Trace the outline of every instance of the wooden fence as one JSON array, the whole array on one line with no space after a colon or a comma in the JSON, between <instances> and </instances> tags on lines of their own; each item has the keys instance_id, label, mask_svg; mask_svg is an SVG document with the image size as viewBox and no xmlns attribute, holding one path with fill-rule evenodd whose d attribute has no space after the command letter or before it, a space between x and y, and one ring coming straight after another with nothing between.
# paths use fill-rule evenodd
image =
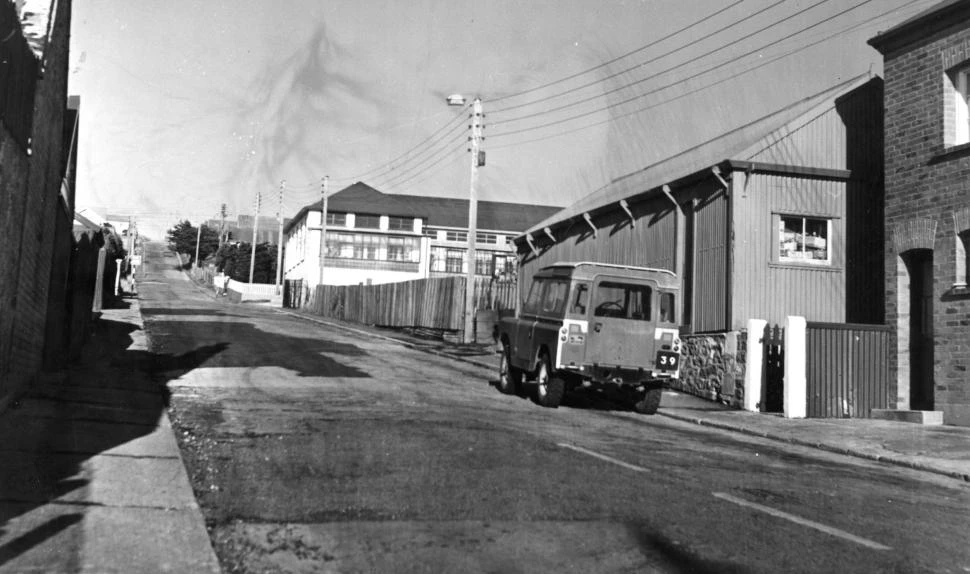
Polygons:
<instances>
[{"instance_id":1,"label":"wooden fence","mask_svg":"<svg viewBox=\"0 0 970 574\"><path fill-rule=\"evenodd\" d=\"M347 286L319 285L313 290L312 295L305 308L316 314L331 318L359 323L392 327L411 327L444 330L463 330L465 287L465 276L450 276L376 285L355 285ZM475 299L475 309L507 310L515 308L516 296L515 283L494 281L486 278L476 280Z\"/></svg>"}]
</instances>

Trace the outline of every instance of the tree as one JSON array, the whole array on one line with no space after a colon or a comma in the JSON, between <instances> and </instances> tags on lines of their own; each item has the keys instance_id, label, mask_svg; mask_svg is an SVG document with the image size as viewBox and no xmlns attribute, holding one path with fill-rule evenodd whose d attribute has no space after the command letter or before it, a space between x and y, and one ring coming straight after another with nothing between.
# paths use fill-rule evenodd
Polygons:
<instances>
[{"instance_id":1,"label":"tree","mask_svg":"<svg viewBox=\"0 0 970 574\"><path fill-rule=\"evenodd\" d=\"M195 258L197 240L199 245L199 259L205 260L219 249L219 231L203 224L200 238L198 228L194 226L187 220L183 220L167 231L167 239L169 248L173 251L189 255L191 261Z\"/></svg>"},{"instance_id":2,"label":"tree","mask_svg":"<svg viewBox=\"0 0 970 574\"><path fill-rule=\"evenodd\" d=\"M214 260L216 267L238 282L249 282L250 260L253 247L248 243L227 244L221 247L215 255ZM276 245L267 243L256 244L256 251L255 264L253 272L253 283L275 283L277 256L277 250Z\"/></svg>"}]
</instances>

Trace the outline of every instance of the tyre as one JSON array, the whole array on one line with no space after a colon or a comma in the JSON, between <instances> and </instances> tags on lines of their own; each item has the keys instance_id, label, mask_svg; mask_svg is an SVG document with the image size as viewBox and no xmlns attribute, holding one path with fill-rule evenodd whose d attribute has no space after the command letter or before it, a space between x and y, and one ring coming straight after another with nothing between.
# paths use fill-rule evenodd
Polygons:
<instances>
[{"instance_id":1,"label":"tyre","mask_svg":"<svg viewBox=\"0 0 970 574\"><path fill-rule=\"evenodd\" d=\"M663 388L659 387L648 389L636 398L633 407L639 413L649 415L655 414L659 407L661 401Z\"/></svg>"},{"instance_id":2,"label":"tyre","mask_svg":"<svg viewBox=\"0 0 970 574\"><path fill-rule=\"evenodd\" d=\"M540 362L539 368L536 379L536 402L543 407L552 408L557 408L560 404L565 393L565 382L560 378L551 375L548 365L548 360L544 357Z\"/></svg>"},{"instance_id":3,"label":"tyre","mask_svg":"<svg viewBox=\"0 0 970 574\"><path fill-rule=\"evenodd\" d=\"M510 356L508 347L504 345L500 356L499 377L497 386L500 392L507 394L517 394L519 383L521 380L522 371L511 365Z\"/></svg>"}]
</instances>

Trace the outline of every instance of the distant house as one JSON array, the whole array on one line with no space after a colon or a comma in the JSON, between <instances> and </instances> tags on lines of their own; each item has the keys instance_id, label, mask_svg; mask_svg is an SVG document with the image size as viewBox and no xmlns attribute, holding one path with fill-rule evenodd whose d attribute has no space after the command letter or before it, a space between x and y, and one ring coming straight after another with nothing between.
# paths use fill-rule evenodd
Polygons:
<instances>
[{"instance_id":1,"label":"distant house","mask_svg":"<svg viewBox=\"0 0 970 574\"><path fill-rule=\"evenodd\" d=\"M436 276L467 273L468 201L463 199L385 194L360 181L328 197L327 215L326 254L323 283L335 285L388 283ZM549 216L560 208L547 206L479 201L475 269L479 276L508 276L515 271L515 254L510 239L536 222ZM284 273L287 280L302 280L311 285L319 284L320 277L321 201L302 208L284 227L285 238Z\"/></svg>"},{"instance_id":2,"label":"distant house","mask_svg":"<svg viewBox=\"0 0 970 574\"><path fill-rule=\"evenodd\" d=\"M865 76L852 79L662 161L615 180L532 227L515 239L524 285L542 267L558 261L593 261L668 269L680 276L682 286L677 318L687 341L706 353L712 345L728 350L736 346L736 335L752 318L783 325L787 315L799 315L810 321L837 323L881 323L883 319L882 80ZM684 384L697 394L733 400L733 375L722 365L696 373ZM700 334L728 334L711 338Z\"/></svg>"},{"instance_id":3,"label":"distant house","mask_svg":"<svg viewBox=\"0 0 970 574\"><path fill-rule=\"evenodd\" d=\"M886 188L885 224L887 232L885 260L886 318L897 334L892 370L896 384L896 406L900 409L942 411L943 423L970 427L970 290L967 285L970 262L970 105L970 2L949 0L938 4L869 41L884 55L886 132L885 136Z\"/></svg>"}]
</instances>

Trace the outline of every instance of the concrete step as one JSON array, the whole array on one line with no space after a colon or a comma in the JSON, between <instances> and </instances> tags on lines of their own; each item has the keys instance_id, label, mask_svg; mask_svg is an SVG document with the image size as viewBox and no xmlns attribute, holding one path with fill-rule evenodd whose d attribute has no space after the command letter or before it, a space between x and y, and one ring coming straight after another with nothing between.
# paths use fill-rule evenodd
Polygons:
<instances>
[{"instance_id":1,"label":"concrete step","mask_svg":"<svg viewBox=\"0 0 970 574\"><path fill-rule=\"evenodd\" d=\"M875 419L904 422L908 422L925 425L943 425L943 411L906 410L886 409L872 409L871 414L871 418Z\"/></svg>"}]
</instances>

